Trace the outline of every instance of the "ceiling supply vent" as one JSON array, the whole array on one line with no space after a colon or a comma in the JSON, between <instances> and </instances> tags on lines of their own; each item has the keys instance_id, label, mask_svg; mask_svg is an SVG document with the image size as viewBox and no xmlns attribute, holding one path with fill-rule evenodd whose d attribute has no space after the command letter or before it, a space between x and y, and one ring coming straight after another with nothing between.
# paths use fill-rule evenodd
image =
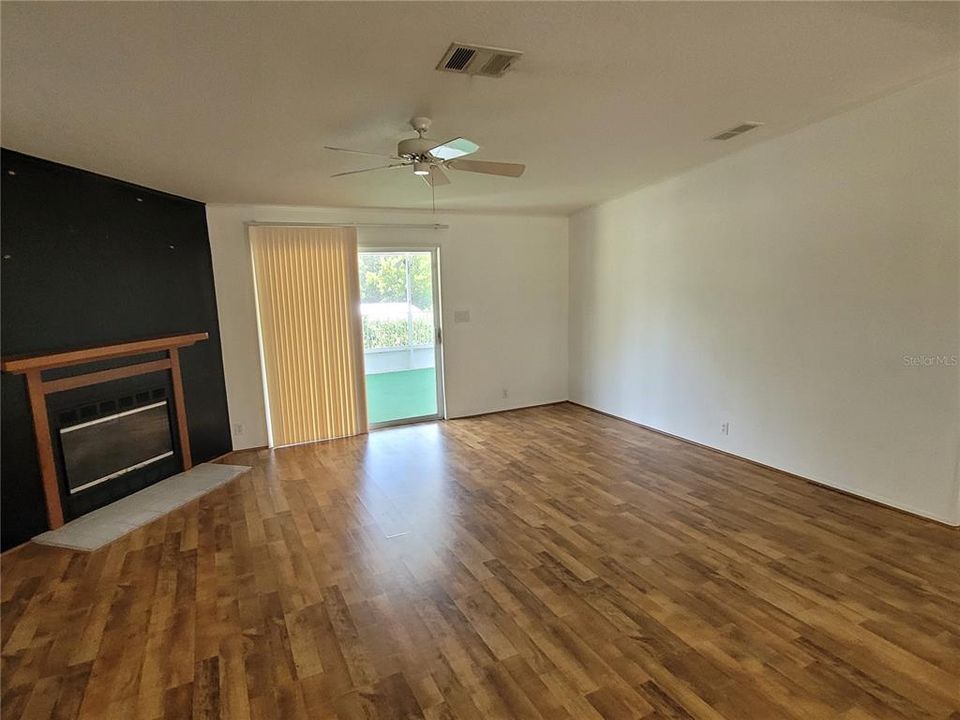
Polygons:
<instances>
[{"instance_id":1,"label":"ceiling supply vent","mask_svg":"<svg viewBox=\"0 0 960 720\"><path fill-rule=\"evenodd\" d=\"M712 137L711 140L728 140L738 136L763 125L763 123L749 121L751 122L745 122L739 125L724 131Z\"/></svg>"},{"instance_id":2,"label":"ceiling supply vent","mask_svg":"<svg viewBox=\"0 0 960 720\"><path fill-rule=\"evenodd\" d=\"M463 71L473 58L476 51L472 49L458 46L443 65L443 69L458 72Z\"/></svg>"},{"instance_id":3,"label":"ceiling supply vent","mask_svg":"<svg viewBox=\"0 0 960 720\"><path fill-rule=\"evenodd\" d=\"M441 71L489 77L501 77L522 54L521 52L455 42L448 48L436 69Z\"/></svg>"}]
</instances>

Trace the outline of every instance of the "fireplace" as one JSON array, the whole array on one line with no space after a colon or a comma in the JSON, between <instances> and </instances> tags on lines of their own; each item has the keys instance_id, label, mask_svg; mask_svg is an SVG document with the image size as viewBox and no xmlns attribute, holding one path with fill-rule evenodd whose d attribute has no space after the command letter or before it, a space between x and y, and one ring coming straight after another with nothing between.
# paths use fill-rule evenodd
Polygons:
<instances>
[{"instance_id":1,"label":"fireplace","mask_svg":"<svg viewBox=\"0 0 960 720\"><path fill-rule=\"evenodd\" d=\"M209 337L202 332L17 358L5 358L0 366L4 372L24 374L31 408L48 521L51 529L164 478L192 467L180 364L180 350Z\"/></svg>"},{"instance_id":2,"label":"fireplace","mask_svg":"<svg viewBox=\"0 0 960 720\"><path fill-rule=\"evenodd\" d=\"M174 455L169 416L169 403L165 400L73 425L61 426L59 435L66 486L69 494L75 494L148 466Z\"/></svg>"},{"instance_id":3,"label":"fireplace","mask_svg":"<svg viewBox=\"0 0 960 720\"><path fill-rule=\"evenodd\" d=\"M47 398L48 416L59 490L65 518L69 520L123 497L184 469L183 465L168 373L156 372L132 378L127 378L51 394Z\"/></svg>"}]
</instances>

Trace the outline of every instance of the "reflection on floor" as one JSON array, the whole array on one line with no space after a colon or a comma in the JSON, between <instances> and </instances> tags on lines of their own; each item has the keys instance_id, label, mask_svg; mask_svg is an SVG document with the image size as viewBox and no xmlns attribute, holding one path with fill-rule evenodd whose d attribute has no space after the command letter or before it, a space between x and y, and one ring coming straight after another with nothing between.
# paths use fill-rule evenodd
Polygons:
<instances>
[{"instance_id":1,"label":"reflection on floor","mask_svg":"<svg viewBox=\"0 0 960 720\"><path fill-rule=\"evenodd\" d=\"M407 418L433 415L437 412L436 375L434 367L411 370L371 374L366 375L366 384L368 415L368 422L372 424Z\"/></svg>"}]
</instances>

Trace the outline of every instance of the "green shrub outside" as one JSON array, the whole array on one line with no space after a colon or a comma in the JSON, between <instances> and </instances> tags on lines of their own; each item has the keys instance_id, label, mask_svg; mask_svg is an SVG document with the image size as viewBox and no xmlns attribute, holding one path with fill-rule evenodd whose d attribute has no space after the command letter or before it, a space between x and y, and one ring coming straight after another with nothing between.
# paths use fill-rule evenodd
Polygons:
<instances>
[{"instance_id":1,"label":"green shrub outside","mask_svg":"<svg viewBox=\"0 0 960 720\"><path fill-rule=\"evenodd\" d=\"M375 319L364 317L362 321L364 345L365 350L409 347L409 345L428 345L433 343L433 330L432 321L424 318L414 318L412 325L412 337L408 343L407 333L408 329L406 320L391 320Z\"/></svg>"}]
</instances>

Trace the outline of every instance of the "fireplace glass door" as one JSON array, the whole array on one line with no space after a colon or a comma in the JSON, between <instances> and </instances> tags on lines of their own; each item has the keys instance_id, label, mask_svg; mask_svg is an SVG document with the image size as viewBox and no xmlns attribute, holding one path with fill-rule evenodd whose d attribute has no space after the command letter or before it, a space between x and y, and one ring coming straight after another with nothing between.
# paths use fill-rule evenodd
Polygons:
<instances>
[{"instance_id":1,"label":"fireplace glass door","mask_svg":"<svg viewBox=\"0 0 960 720\"><path fill-rule=\"evenodd\" d=\"M60 428L60 437L68 492L74 494L172 456L174 452L169 416L168 401L158 402L93 420Z\"/></svg>"}]
</instances>

